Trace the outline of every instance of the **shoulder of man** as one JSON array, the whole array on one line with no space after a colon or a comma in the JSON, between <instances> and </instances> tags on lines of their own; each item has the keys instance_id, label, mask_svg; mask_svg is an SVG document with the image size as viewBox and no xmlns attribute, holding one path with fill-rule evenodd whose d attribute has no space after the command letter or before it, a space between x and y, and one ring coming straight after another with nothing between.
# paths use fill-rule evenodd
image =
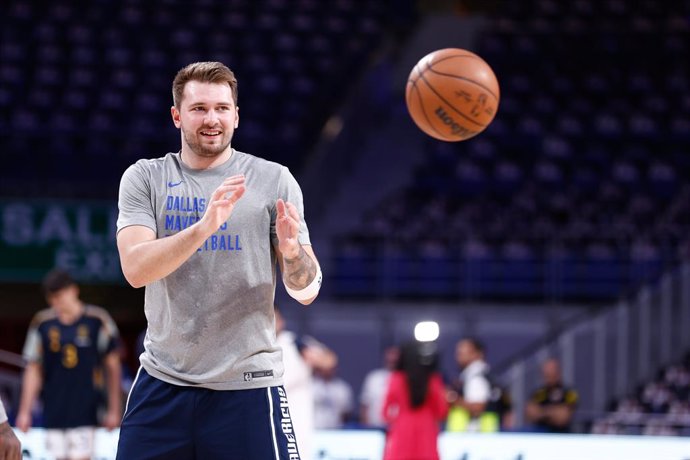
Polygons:
<instances>
[{"instance_id":1,"label":"shoulder of man","mask_svg":"<svg viewBox=\"0 0 690 460\"><path fill-rule=\"evenodd\" d=\"M47 308L39 311L33 317L30 323L30 328L37 328L43 323L57 319L57 315L55 311L51 308Z\"/></svg>"},{"instance_id":2,"label":"shoulder of man","mask_svg":"<svg viewBox=\"0 0 690 460\"><path fill-rule=\"evenodd\" d=\"M577 404L579 397L578 393L577 392L574 388L568 387L564 387L564 394L563 399L565 403L569 405L573 405Z\"/></svg>"},{"instance_id":3,"label":"shoulder of man","mask_svg":"<svg viewBox=\"0 0 690 460\"><path fill-rule=\"evenodd\" d=\"M546 400L547 398L548 391L547 390L544 386L541 386L534 390L530 397L530 400L537 403L540 403Z\"/></svg>"},{"instance_id":4,"label":"shoulder of man","mask_svg":"<svg viewBox=\"0 0 690 460\"><path fill-rule=\"evenodd\" d=\"M100 321L103 327L112 335L117 335L117 330L116 325L112 317L107 310L102 307L94 305L88 304L85 306L85 310L84 315L87 317L94 318Z\"/></svg>"}]
</instances>

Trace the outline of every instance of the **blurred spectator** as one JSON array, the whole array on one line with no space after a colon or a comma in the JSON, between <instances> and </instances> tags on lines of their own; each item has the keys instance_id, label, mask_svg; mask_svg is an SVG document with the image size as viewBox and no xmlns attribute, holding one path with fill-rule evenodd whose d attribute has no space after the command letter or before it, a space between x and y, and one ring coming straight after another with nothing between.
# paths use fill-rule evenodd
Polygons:
<instances>
[{"instance_id":1,"label":"blurred spectator","mask_svg":"<svg viewBox=\"0 0 690 460\"><path fill-rule=\"evenodd\" d=\"M670 422L685 426L690 428L690 401L684 400L686 401L676 400L670 406L668 412L667 418Z\"/></svg>"},{"instance_id":2,"label":"blurred spectator","mask_svg":"<svg viewBox=\"0 0 690 460\"><path fill-rule=\"evenodd\" d=\"M594 423L591 429L591 434L610 435L621 434L621 431L619 427L614 421L603 419L604 420L599 420Z\"/></svg>"},{"instance_id":3,"label":"blurred spectator","mask_svg":"<svg viewBox=\"0 0 690 460\"><path fill-rule=\"evenodd\" d=\"M30 325L23 352L27 365L24 372L21 399L16 424L19 429L25 432L32 426L32 409L40 393L43 404L43 416L48 450L58 459L77 459L92 458L94 429L98 422L98 412L104 385L107 395L107 411L102 424L109 429L118 427L121 417L121 371L118 347L118 331L114 321L103 308L85 304L79 298L79 288L67 272L57 269L47 274L43 281L43 290L50 308L36 313Z\"/></svg>"},{"instance_id":4,"label":"blurred spectator","mask_svg":"<svg viewBox=\"0 0 690 460\"><path fill-rule=\"evenodd\" d=\"M673 363L661 370L657 379L641 385L633 395L628 395L615 402L611 413L593 422L591 431L595 433L661 435L674 435L687 436L690 432L690 401L687 397L690 393L690 371L687 363Z\"/></svg>"},{"instance_id":5,"label":"blurred spectator","mask_svg":"<svg viewBox=\"0 0 690 460\"><path fill-rule=\"evenodd\" d=\"M571 424L578 400L578 395L575 390L564 385L561 376L560 363L555 359L548 359L542 365L542 371L543 385L533 393L526 407L526 419L533 425L532 429L540 432L557 433L563 433L571 431Z\"/></svg>"},{"instance_id":6,"label":"blurred spectator","mask_svg":"<svg viewBox=\"0 0 690 460\"><path fill-rule=\"evenodd\" d=\"M681 365L675 365L669 367L665 373L664 377L664 381L673 392L676 398L683 400L687 400L690 399L690 369L687 368Z\"/></svg>"},{"instance_id":7,"label":"blurred spectator","mask_svg":"<svg viewBox=\"0 0 690 460\"><path fill-rule=\"evenodd\" d=\"M337 364L337 357L334 352L311 337L298 337L292 332L285 329L285 321L277 306L275 309L277 344L282 348L284 369L283 384L287 394L289 408L300 454L305 459L312 459L312 442L314 427L314 409L313 370L317 369L327 371L333 369Z\"/></svg>"},{"instance_id":8,"label":"blurred spectator","mask_svg":"<svg viewBox=\"0 0 690 460\"><path fill-rule=\"evenodd\" d=\"M354 400L352 388L346 381L337 376L337 367L329 369L315 369L315 378L313 384L314 393L315 415L314 421L316 429L335 429L342 428L345 423L349 420L353 414L354 406Z\"/></svg>"},{"instance_id":9,"label":"blurred spectator","mask_svg":"<svg viewBox=\"0 0 690 460\"><path fill-rule=\"evenodd\" d=\"M501 418L508 408L509 404L499 407L498 403L503 401L503 395L498 395L495 407L491 404L492 394L492 384L488 376L489 366L484 360L485 346L478 340L474 338L466 338L459 341L456 346L456 360L461 370L459 378L452 383L449 393L449 400L452 404L449 412L446 430L456 432L494 432L499 430L501 425Z\"/></svg>"},{"instance_id":10,"label":"blurred spectator","mask_svg":"<svg viewBox=\"0 0 690 460\"><path fill-rule=\"evenodd\" d=\"M672 394L664 383L660 382L651 382L646 384L642 393L641 398L643 404L647 412L657 414L662 414L667 412L672 398Z\"/></svg>"},{"instance_id":11,"label":"blurred spectator","mask_svg":"<svg viewBox=\"0 0 690 460\"><path fill-rule=\"evenodd\" d=\"M644 409L637 399L633 397L628 397L619 402L612 417L614 421L620 422L626 424L635 424L640 423L640 421L643 417L644 413Z\"/></svg>"},{"instance_id":12,"label":"blurred spectator","mask_svg":"<svg viewBox=\"0 0 690 460\"><path fill-rule=\"evenodd\" d=\"M641 434L649 436L675 436L679 433L666 421L659 419L653 418L646 423Z\"/></svg>"},{"instance_id":13,"label":"blurred spectator","mask_svg":"<svg viewBox=\"0 0 690 460\"><path fill-rule=\"evenodd\" d=\"M384 419L390 425L384 453L384 460L439 460L438 443L439 426L446 416L448 409L443 382L438 369L438 355L435 342L411 342L401 347L399 363L396 370L391 376L383 410Z\"/></svg>"},{"instance_id":14,"label":"blurred spectator","mask_svg":"<svg viewBox=\"0 0 690 460\"><path fill-rule=\"evenodd\" d=\"M360 421L362 425L369 427L385 427L385 422L382 415L383 404L388 387L390 375L395 368L399 358L400 353L398 348L394 346L390 346L385 349L384 354L384 367L371 370L365 377L363 384L360 400Z\"/></svg>"}]
</instances>

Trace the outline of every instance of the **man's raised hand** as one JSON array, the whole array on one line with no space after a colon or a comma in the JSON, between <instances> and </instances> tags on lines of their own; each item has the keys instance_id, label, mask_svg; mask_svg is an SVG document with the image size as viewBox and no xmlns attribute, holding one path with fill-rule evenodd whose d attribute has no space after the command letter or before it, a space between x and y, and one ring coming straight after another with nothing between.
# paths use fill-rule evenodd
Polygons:
<instances>
[{"instance_id":1,"label":"man's raised hand","mask_svg":"<svg viewBox=\"0 0 690 460\"><path fill-rule=\"evenodd\" d=\"M206 211L201 220L204 224L208 225L214 233L224 223L228 220L238 200L242 197L245 192L245 176L242 174L227 177L223 182L213 193L208 203Z\"/></svg>"}]
</instances>

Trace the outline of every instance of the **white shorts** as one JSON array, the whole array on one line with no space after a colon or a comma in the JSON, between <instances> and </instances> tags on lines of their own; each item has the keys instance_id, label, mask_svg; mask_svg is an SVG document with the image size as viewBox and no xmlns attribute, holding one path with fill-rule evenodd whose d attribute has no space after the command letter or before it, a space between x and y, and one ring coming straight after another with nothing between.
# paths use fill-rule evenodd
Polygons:
<instances>
[{"instance_id":1,"label":"white shorts","mask_svg":"<svg viewBox=\"0 0 690 460\"><path fill-rule=\"evenodd\" d=\"M46 429L46 438L47 450L57 459L91 459L93 452L95 427L77 427L79 428L61 429Z\"/></svg>"}]
</instances>

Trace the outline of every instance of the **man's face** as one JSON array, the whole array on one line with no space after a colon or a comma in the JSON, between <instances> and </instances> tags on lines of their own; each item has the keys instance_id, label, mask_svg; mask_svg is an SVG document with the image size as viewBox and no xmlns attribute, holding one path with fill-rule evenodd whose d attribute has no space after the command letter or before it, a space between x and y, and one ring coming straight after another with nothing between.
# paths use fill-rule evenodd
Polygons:
<instances>
[{"instance_id":1,"label":"man's face","mask_svg":"<svg viewBox=\"0 0 690 460\"><path fill-rule=\"evenodd\" d=\"M456 349L456 360L461 367L463 368L479 358L479 354L470 341L462 340L457 344Z\"/></svg>"},{"instance_id":2,"label":"man's face","mask_svg":"<svg viewBox=\"0 0 690 460\"><path fill-rule=\"evenodd\" d=\"M561 379L560 367L557 361L553 360L548 360L543 364L542 371L544 381L546 385L555 385L559 383Z\"/></svg>"},{"instance_id":3,"label":"man's face","mask_svg":"<svg viewBox=\"0 0 690 460\"><path fill-rule=\"evenodd\" d=\"M388 369L394 369L398 362L400 354L398 347L389 347L385 350L384 357L385 367Z\"/></svg>"},{"instance_id":4,"label":"man's face","mask_svg":"<svg viewBox=\"0 0 690 460\"><path fill-rule=\"evenodd\" d=\"M46 299L49 305L59 314L64 313L74 306L78 301L79 291L77 285L70 285L53 293L47 294Z\"/></svg>"},{"instance_id":5,"label":"man's face","mask_svg":"<svg viewBox=\"0 0 690 460\"><path fill-rule=\"evenodd\" d=\"M239 121L238 107L235 106L232 90L228 84L203 83L196 81L190 81L185 86L179 108L172 107L171 112L175 126L181 130L183 144L187 146L193 153L201 157L210 158L216 157L223 153L230 145L232 137Z\"/></svg>"}]
</instances>

